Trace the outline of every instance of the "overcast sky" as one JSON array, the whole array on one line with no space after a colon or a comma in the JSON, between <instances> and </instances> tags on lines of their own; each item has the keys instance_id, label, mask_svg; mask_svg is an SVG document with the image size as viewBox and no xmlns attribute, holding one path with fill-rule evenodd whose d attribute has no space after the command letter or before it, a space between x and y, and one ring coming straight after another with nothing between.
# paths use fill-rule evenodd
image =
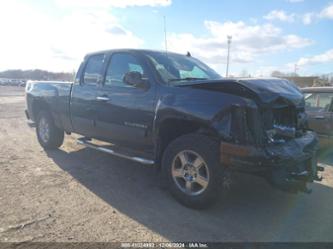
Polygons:
<instances>
[{"instance_id":1,"label":"overcast sky","mask_svg":"<svg viewBox=\"0 0 333 249\"><path fill-rule=\"evenodd\" d=\"M188 51L224 75L226 63L227 45L227 36L232 35L230 72L235 75L239 75L245 70L253 75L268 75L274 70L289 72L294 71L294 64L298 65L298 73L305 75L333 72L333 2L325 0L256 0L250 1L228 0L35 0L5 0L0 2L0 70L13 69L44 69L52 71L71 71L75 70L85 54L92 51L116 48L139 48L164 49L163 16L166 16L168 49L185 54Z\"/></svg>"}]
</instances>

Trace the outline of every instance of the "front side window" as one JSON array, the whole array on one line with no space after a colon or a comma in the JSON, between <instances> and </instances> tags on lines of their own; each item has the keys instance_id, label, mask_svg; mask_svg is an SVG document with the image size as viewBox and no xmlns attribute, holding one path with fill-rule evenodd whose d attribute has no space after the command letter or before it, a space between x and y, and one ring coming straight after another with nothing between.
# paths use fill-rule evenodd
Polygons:
<instances>
[{"instance_id":1,"label":"front side window","mask_svg":"<svg viewBox=\"0 0 333 249\"><path fill-rule=\"evenodd\" d=\"M143 76L144 72L143 67L139 61L136 57L128 53L115 53L111 58L111 60L107 68L105 81L105 85L108 86L128 87L132 87L131 85L125 84L123 80L126 73L131 72L135 72L133 71L140 72Z\"/></svg>"},{"instance_id":2,"label":"front side window","mask_svg":"<svg viewBox=\"0 0 333 249\"><path fill-rule=\"evenodd\" d=\"M331 111L331 106L333 95L333 93L306 93L305 96L306 109L309 111L320 112L324 112Z\"/></svg>"},{"instance_id":3,"label":"front side window","mask_svg":"<svg viewBox=\"0 0 333 249\"><path fill-rule=\"evenodd\" d=\"M94 55L90 57L89 58L84 71L83 83L86 84L98 84L101 78L102 78L104 59L104 55L102 54L100 55Z\"/></svg>"},{"instance_id":4,"label":"front side window","mask_svg":"<svg viewBox=\"0 0 333 249\"><path fill-rule=\"evenodd\" d=\"M317 106L317 94L315 93L305 93L304 97L305 99L305 101L306 109L310 111L315 110L315 109Z\"/></svg>"},{"instance_id":5,"label":"front side window","mask_svg":"<svg viewBox=\"0 0 333 249\"><path fill-rule=\"evenodd\" d=\"M319 93L319 97L318 106L322 111L331 111L331 105L333 97L333 93Z\"/></svg>"},{"instance_id":6,"label":"front side window","mask_svg":"<svg viewBox=\"0 0 333 249\"><path fill-rule=\"evenodd\" d=\"M192 57L179 54L172 53L152 52L148 52L147 55L150 60L161 77L165 82L175 85L186 84L186 81L201 80L209 80L219 79L223 78L212 69L200 61Z\"/></svg>"}]
</instances>

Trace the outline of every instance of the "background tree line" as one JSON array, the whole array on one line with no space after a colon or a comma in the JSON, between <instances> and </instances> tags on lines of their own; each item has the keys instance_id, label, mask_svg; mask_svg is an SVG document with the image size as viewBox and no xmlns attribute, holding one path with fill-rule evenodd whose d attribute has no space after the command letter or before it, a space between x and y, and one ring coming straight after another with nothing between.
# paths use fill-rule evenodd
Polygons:
<instances>
[{"instance_id":1,"label":"background tree line","mask_svg":"<svg viewBox=\"0 0 333 249\"><path fill-rule=\"evenodd\" d=\"M8 70L1 72L0 73L0 78L14 79L31 80L44 80L69 81L73 81L74 76L74 72L70 73L62 72L51 72L43 70L35 69L37 70L21 70L17 69L19 70Z\"/></svg>"}]
</instances>

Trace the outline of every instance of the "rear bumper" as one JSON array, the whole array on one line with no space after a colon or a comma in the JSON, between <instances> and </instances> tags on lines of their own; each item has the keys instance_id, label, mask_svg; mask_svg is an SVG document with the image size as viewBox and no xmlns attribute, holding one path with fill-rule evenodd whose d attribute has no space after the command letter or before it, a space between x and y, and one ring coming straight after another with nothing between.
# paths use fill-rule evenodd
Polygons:
<instances>
[{"instance_id":1,"label":"rear bumper","mask_svg":"<svg viewBox=\"0 0 333 249\"><path fill-rule=\"evenodd\" d=\"M34 121L32 120L31 119L28 111L26 109L25 111L25 115L27 119L27 122L28 126L34 128L32 127L36 127L36 125Z\"/></svg>"},{"instance_id":2,"label":"rear bumper","mask_svg":"<svg viewBox=\"0 0 333 249\"><path fill-rule=\"evenodd\" d=\"M30 119L30 118L29 114L27 110L25 110L25 115L28 120Z\"/></svg>"},{"instance_id":3,"label":"rear bumper","mask_svg":"<svg viewBox=\"0 0 333 249\"><path fill-rule=\"evenodd\" d=\"M32 107L33 99L30 93L26 92L26 104L25 115L27 119L27 122L28 126L33 128L36 127L35 120L35 118L32 111L33 110Z\"/></svg>"},{"instance_id":4,"label":"rear bumper","mask_svg":"<svg viewBox=\"0 0 333 249\"><path fill-rule=\"evenodd\" d=\"M306 187L306 183L316 180L320 180L316 172L323 170L322 168L317 166L317 159L316 155L319 147L317 136L313 131L307 131L304 136L279 144L273 144L263 147L246 146L222 142L221 141L220 147L221 163L233 170L257 174L266 178L271 184L280 189L294 192L301 191L308 191Z\"/></svg>"}]
</instances>

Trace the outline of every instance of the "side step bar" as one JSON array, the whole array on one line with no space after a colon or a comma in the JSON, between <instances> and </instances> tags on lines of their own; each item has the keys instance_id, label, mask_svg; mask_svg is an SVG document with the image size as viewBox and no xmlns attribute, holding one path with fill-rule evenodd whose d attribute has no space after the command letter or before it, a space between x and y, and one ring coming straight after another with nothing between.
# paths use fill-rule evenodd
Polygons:
<instances>
[{"instance_id":1,"label":"side step bar","mask_svg":"<svg viewBox=\"0 0 333 249\"><path fill-rule=\"evenodd\" d=\"M77 141L77 143L93 149L110 154L115 156L133 161L143 164L150 165L152 165L156 163L152 160L147 159L135 156L131 156L120 153L113 150L109 148L106 148L102 146L99 146L89 142L88 140L83 138L79 138Z\"/></svg>"}]
</instances>

